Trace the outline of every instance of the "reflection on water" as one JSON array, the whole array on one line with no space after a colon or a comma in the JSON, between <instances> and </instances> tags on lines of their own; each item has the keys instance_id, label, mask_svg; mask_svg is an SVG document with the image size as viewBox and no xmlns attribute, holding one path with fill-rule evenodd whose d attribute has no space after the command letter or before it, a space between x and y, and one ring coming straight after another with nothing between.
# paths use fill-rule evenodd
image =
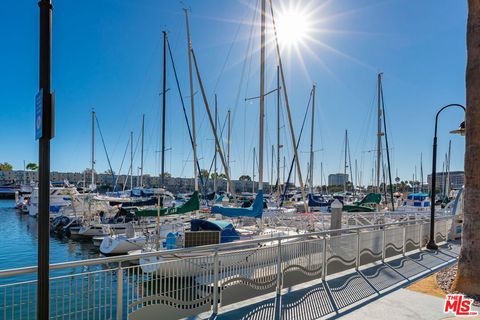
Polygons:
<instances>
[{"instance_id":1,"label":"reflection on water","mask_svg":"<svg viewBox=\"0 0 480 320\"><path fill-rule=\"evenodd\" d=\"M13 200L0 200L0 233L1 237L0 254L0 270L20 267L33 266L37 264L37 243L38 239L37 228L37 219L31 217L27 214L18 213L13 207L15 203ZM96 248L90 240L72 239L65 237L50 236L50 263L54 263L93 258L97 258L101 256Z\"/></svg>"}]
</instances>

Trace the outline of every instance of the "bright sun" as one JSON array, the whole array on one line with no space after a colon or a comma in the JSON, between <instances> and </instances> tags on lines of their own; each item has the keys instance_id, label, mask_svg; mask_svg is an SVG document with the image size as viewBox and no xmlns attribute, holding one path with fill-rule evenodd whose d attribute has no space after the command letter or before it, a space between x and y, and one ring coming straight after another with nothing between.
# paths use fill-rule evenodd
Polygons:
<instances>
[{"instance_id":1,"label":"bright sun","mask_svg":"<svg viewBox=\"0 0 480 320\"><path fill-rule=\"evenodd\" d=\"M296 8L290 8L280 13L276 22L277 28L278 39L281 44L288 47L297 46L304 43L307 39L311 30L311 25L309 19L309 13L303 12Z\"/></svg>"}]
</instances>

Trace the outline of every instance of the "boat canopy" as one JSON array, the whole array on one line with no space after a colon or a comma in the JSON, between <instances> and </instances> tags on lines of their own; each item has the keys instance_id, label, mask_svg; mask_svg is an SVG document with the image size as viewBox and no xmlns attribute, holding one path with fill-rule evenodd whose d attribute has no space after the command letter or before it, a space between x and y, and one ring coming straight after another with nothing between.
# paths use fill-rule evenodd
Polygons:
<instances>
[{"instance_id":1,"label":"boat canopy","mask_svg":"<svg viewBox=\"0 0 480 320\"><path fill-rule=\"evenodd\" d=\"M381 200L381 194L373 193L369 193L360 201L355 203L354 205L345 205L343 206L343 210L347 212L374 212L375 208L365 205L379 204Z\"/></svg>"},{"instance_id":2,"label":"boat canopy","mask_svg":"<svg viewBox=\"0 0 480 320\"><path fill-rule=\"evenodd\" d=\"M407 199L411 200L415 200L422 201L429 197L429 194L423 193L412 193L407 196Z\"/></svg>"},{"instance_id":3,"label":"boat canopy","mask_svg":"<svg viewBox=\"0 0 480 320\"><path fill-rule=\"evenodd\" d=\"M235 208L219 206L213 206L211 210L211 214L220 214L224 216L231 217L248 217L261 218L263 213L263 192L258 192L255 199L254 203L250 207L246 208Z\"/></svg>"},{"instance_id":4,"label":"boat canopy","mask_svg":"<svg viewBox=\"0 0 480 320\"><path fill-rule=\"evenodd\" d=\"M379 204L381 200L381 194L375 193L369 193L358 203L359 205L371 203Z\"/></svg>"},{"instance_id":5,"label":"boat canopy","mask_svg":"<svg viewBox=\"0 0 480 320\"><path fill-rule=\"evenodd\" d=\"M185 204L173 207L169 207L158 209L159 208L140 209L135 212L137 217L155 217L158 215L158 211L160 211L160 216L167 216L172 215L183 214L197 210L199 210L200 205L198 191L195 191L189 200Z\"/></svg>"},{"instance_id":6,"label":"boat canopy","mask_svg":"<svg viewBox=\"0 0 480 320\"><path fill-rule=\"evenodd\" d=\"M325 201L322 196L316 196L312 194L308 194L308 206L311 207L320 207L329 206L329 202Z\"/></svg>"},{"instance_id":7,"label":"boat canopy","mask_svg":"<svg viewBox=\"0 0 480 320\"><path fill-rule=\"evenodd\" d=\"M216 221L196 219L192 219L191 222L191 231L220 231L220 237L221 243L225 243L235 241L240 239L240 235L239 233L230 222L221 220Z\"/></svg>"}]
</instances>

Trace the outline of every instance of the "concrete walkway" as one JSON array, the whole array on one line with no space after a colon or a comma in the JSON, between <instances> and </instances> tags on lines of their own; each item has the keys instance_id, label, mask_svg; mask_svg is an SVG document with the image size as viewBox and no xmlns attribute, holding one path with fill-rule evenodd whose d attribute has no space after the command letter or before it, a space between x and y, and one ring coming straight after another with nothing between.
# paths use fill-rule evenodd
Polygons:
<instances>
[{"instance_id":1,"label":"concrete walkway","mask_svg":"<svg viewBox=\"0 0 480 320\"><path fill-rule=\"evenodd\" d=\"M425 294L402 289L408 285L433 273L457 261L459 250L459 244L451 242L440 247L439 252L420 251L388 260L384 263L372 264L365 266L357 271L351 270L329 277L325 281L317 280L289 288L283 289L281 295L270 294L265 296L220 308L217 316L203 314L196 319L300 319L304 320L325 318L366 319L386 319L390 320L401 319L440 319L452 317L443 313L443 299Z\"/></svg>"},{"instance_id":2,"label":"concrete walkway","mask_svg":"<svg viewBox=\"0 0 480 320\"><path fill-rule=\"evenodd\" d=\"M383 297L349 313L343 316L342 319L349 320L360 320L364 319L373 320L400 320L404 319L419 320L426 320L451 318L454 314L445 314L443 311L445 300L441 298L405 289L400 289ZM479 311L479 308L474 308L474 310Z\"/></svg>"}]
</instances>

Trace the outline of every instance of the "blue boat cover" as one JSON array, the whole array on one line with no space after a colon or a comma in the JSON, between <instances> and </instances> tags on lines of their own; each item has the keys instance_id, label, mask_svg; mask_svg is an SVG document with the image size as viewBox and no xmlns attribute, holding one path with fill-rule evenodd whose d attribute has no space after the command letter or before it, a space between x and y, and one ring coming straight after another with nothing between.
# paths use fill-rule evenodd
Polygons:
<instances>
[{"instance_id":1,"label":"blue boat cover","mask_svg":"<svg viewBox=\"0 0 480 320\"><path fill-rule=\"evenodd\" d=\"M308 206L311 207L320 207L329 206L329 203L323 200L322 197L316 197L312 194L308 194Z\"/></svg>"},{"instance_id":2,"label":"blue boat cover","mask_svg":"<svg viewBox=\"0 0 480 320\"><path fill-rule=\"evenodd\" d=\"M213 206L211 210L211 214L219 214L230 217L248 217L261 218L263 213L263 192L258 192L255 199L254 203L250 207L246 208L234 208L219 206Z\"/></svg>"},{"instance_id":3,"label":"blue boat cover","mask_svg":"<svg viewBox=\"0 0 480 320\"><path fill-rule=\"evenodd\" d=\"M230 222L221 220L217 221L204 220L198 219L192 219L191 222L191 231L220 231L221 239L221 243L225 243L235 241L240 239L240 235L238 232Z\"/></svg>"},{"instance_id":4,"label":"blue boat cover","mask_svg":"<svg viewBox=\"0 0 480 320\"><path fill-rule=\"evenodd\" d=\"M412 193L407 196L407 199L412 200L418 200L422 201L429 197L429 194L423 193Z\"/></svg>"}]
</instances>

